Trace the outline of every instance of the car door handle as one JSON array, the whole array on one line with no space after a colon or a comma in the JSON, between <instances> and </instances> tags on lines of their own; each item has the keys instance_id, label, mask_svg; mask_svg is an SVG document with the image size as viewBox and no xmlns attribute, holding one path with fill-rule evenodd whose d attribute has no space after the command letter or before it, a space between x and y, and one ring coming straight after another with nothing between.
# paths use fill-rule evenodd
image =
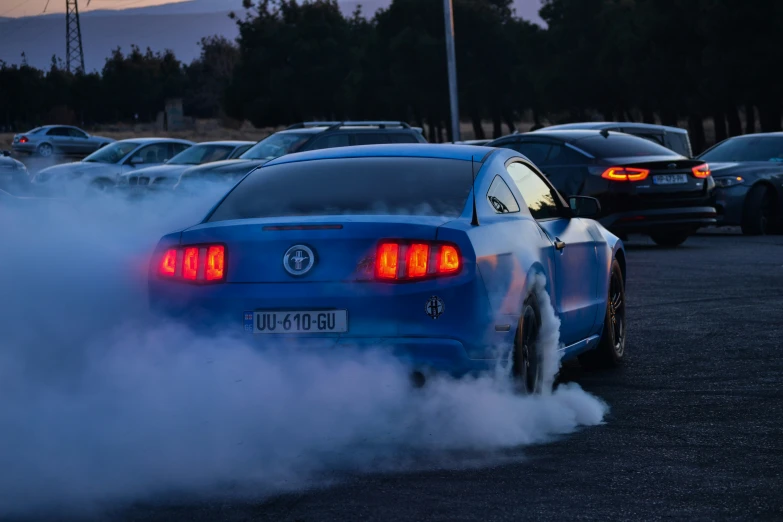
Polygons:
<instances>
[{"instance_id":1,"label":"car door handle","mask_svg":"<svg viewBox=\"0 0 783 522\"><path fill-rule=\"evenodd\" d=\"M566 243L562 241L558 238L555 238L554 246L558 251L562 251L565 248L566 244Z\"/></svg>"}]
</instances>

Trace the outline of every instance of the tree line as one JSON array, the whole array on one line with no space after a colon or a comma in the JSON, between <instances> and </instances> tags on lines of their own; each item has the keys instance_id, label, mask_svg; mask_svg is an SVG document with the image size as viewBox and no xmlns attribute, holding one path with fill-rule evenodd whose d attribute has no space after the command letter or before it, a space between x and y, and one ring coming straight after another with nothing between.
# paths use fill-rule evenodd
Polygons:
<instances>
[{"instance_id":1,"label":"tree line","mask_svg":"<svg viewBox=\"0 0 783 522\"><path fill-rule=\"evenodd\" d=\"M775 71L783 50L775 41L777 21L783 19L783 3L730 0L543 0L540 12L545 28L515 16L509 0L453 0L461 119L472 124L477 138L486 137L481 122L492 121L492 137L514 131L514 122L527 117L536 123L595 119L654 122L673 125L686 121L696 151L707 146L704 125L709 120L717 140L755 130L780 131L783 108ZM430 141L451 140L442 0L396 0L369 19L360 10L344 16L335 0L245 0L245 12L232 14L240 30L236 42L213 36L201 41L201 55L190 64L182 64L170 51L114 50L99 73L68 74L54 58L49 71L0 63L0 127L18 128L67 119L87 125L125 121L152 121L167 98L182 97L187 115L248 120L259 128L313 119L402 119L427 128Z\"/></svg>"}]
</instances>

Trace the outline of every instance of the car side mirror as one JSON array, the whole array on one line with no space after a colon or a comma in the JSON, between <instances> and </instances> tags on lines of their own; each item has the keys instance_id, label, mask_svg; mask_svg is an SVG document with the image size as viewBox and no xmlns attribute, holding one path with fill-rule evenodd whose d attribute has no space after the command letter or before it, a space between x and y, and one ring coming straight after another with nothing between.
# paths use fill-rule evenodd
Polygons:
<instances>
[{"instance_id":1,"label":"car side mirror","mask_svg":"<svg viewBox=\"0 0 783 522\"><path fill-rule=\"evenodd\" d=\"M572 211L574 217L593 218L597 217L601 211L600 202L595 198L584 196L569 196L569 205Z\"/></svg>"}]
</instances>

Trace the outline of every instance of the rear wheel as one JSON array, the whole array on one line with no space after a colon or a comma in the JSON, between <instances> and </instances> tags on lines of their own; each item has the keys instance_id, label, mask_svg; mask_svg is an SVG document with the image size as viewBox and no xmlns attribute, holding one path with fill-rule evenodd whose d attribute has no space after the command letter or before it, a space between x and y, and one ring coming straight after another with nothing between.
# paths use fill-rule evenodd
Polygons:
<instances>
[{"instance_id":1,"label":"rear wheel","mask_svg":"<svg viewBox=\"0 0 783 522\"><path fill-rule=\"evenodd\" d=\"M756 185L750 190L745 199L741 228L744 235L764 235L773 233L776 226L778 226L779 211L774 192L766 186L762 185Z\"/></svg>"},{"instance_id":2,"label":"rear wheel","mask_svg":"<svg viewBox=\"0 0 783 522\"><path fill-rule=\"evenodd\" d=\"M624 360L626 337L626 320L624 283L621 268L617 260L613 260L611 270L607 307L601 339L596 349L584 353L579 356L580 363L587 368L609 368L618 366Z\"/></svg>"},{"instance_id":3,"label":"rear wheel","mask_svg":"<svg viewBox=\"0 0 783 522\"><path fill-rule=\"evenodd\" d=\"M39 146L37 150L39 156L44 157L48 157L52 156L53 152L53 146L47 143L44 143L40 145Z\"/></svg>"},{"instance_id":4,"label":"rear wheel","mask_svg":"<svg viewBox=\"0 0 783 522\"><path fill-rule=\"evenodd\" d=\"M540 327L540 316L538 311L537 302L534 296L530 296L524 304L522 317L518 326L515 341L512 374L515 388L519 393L536 394L541 393L543 376L541 360L541 355L538 349L538 338Z\"/></svg>"},{"instance_id":5,"label":"rear wheel","mask_svg":"<svg viewBox=\"0 0 783 522\"><path fill-rule=\"evenodd\" d=\"M690 235L690 232L680 231L666 231L662 232L657 232L649 234L651 238L658 246L671 247L675 247L680 245L685 242Z\"/></svg>"}]
</instances>

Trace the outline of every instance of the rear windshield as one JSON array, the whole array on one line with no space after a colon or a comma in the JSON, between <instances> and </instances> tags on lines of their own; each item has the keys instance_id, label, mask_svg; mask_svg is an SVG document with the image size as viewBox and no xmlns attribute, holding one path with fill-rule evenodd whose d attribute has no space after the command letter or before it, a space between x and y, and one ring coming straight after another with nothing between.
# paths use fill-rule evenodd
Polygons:
<instances>
[{"instance_id":1,"label":"rear windshield","mask_svg":"<svg viewBox=\"0 0 783 522\"><path fill-rule=\"evenodd\" d=\"M574 145L598 158L612 158L632 156L670 156L674 155L673 151L646 139L624 134L617 134L611 133L606 137L599 135L582 138L574 142Z\"/></svg>"},{"instance_id":2,"label":"rear windshield","mask_svg":"<svg viewBox=\"0 0 783 522\"><path fill-rule=\"evenodd\" d=\"M783 136L751 136L733 138L723 141L698 157L702 160L712 162L736 162L759 161L779 163L783 161Z\"/></svg>"},{"instance_id":3,"label":"rear windshield","mask_svg":"<svg viewBox=\"0 0 783 522\"><path fill-rule=\"evenodd\" d=\"M238 219L273 217L354 214L386 214L431 215L455 217L461 214L472 185L471 162L459 160L426 158L341 158L290 163L260 168L251 173L229 194L208 219L209 222Z\"/></svg>"}]
</instances>

